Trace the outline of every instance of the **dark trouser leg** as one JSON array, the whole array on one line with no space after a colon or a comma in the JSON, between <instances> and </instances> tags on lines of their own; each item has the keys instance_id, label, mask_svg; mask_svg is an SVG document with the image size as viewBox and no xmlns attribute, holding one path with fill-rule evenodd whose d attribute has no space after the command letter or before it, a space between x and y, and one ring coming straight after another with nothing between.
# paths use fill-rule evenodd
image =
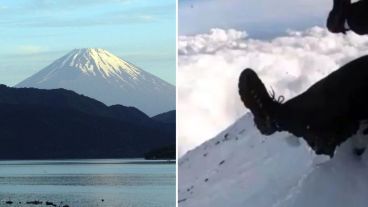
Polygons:
<instances>
[{"instance_id":1,"label":"dark trouser leg","mask_svg":"<svg viewBox=\"0 0 368 207\"><path fill-rule=\"evenodd\" d=\"M347 17L347 21L350 28L350 29L356 33L361 35L368 34L368 0L362 0L360 1L352 4L349 10Z\"/></svg>"},{"instance_id":2,"label":"dark trouser leg","mask_svg":"<svg viewBox=\"0 0 368 207\"><path fill-rule=\"evenodd\" d=\"M344 24L345 24L346 19L348 10L351 3L351 0L333 0L333 7L329 14L327 21L327 27L330 32L337 33L345 33L346 31Z\"/></svg>"}]
</instances>

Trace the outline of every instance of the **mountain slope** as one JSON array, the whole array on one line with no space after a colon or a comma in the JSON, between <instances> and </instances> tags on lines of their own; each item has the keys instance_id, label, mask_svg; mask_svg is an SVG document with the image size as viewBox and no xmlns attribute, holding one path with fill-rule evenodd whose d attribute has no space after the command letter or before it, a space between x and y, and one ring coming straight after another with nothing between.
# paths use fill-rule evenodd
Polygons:
<instances>
[{"instance_id":1,"label":"mountain slope","mask_svg":"<svg viewBox=\"0 0 368 207\"><path fill-rule=\"evenodd\" d=\"M271 136L262 136L254 125L251 115L247 114L230 127L212 139L184 155L179 161L179 206L207 206L220 207L224 206L241 207L289 207L296 206L300 207L321 206L366 206L368 189L368 163L366 155L360 160L352 155L352 149L349 141L338 148L334 158L330 160L327 156L316 156L302 139L296 139L293 135L286 133L276 133Z\"/></svg>"},{"instance_id":2,"label":"mountain slope","mask_svg":"<svg viewBox=\"0 0 368 207\"><path fill-rule=\"evenodd\" d=\"M48 89L63 88L72 90L103 102L107 105L119 104L136 107L150 115L155 115L175 108L175 87L153 75L125 61L103 49L89 49L76 49L67 54L40 71L16 85L15 87L31 87L43 89Z\"/></svg>"},{"instance_id":3,"label":"mountain slope","mask_svg":"<svg viewBox=\"0 0 368 207\"><path fill-rule=\"evenodd\" d=\"M0 159L40 159L63 158L110 158L143 157L146 152L165 146L175 144L175 128L153 120L135 108L117 105L108 107L100 102L64 89L58 89L48 90L28 88L11 88L1 85L0 90Z\"/></svg>"},{"instance_id":4,"label":"mountain slope","mask_svg":"<svg viewBox=\"0 0 368 207\"><path fill-rule=\"evenodd\" d=\"M171 110L173 111L170 111L160 114L157 115L152 117L152 119L165 123L175 123L176 121L176 110Z\"/></svg>"}]
</instances>

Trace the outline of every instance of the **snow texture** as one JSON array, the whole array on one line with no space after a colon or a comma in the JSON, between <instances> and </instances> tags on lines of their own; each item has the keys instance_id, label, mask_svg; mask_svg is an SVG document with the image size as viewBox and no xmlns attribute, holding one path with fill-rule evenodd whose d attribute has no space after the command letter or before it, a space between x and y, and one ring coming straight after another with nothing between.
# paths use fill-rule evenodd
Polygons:
<instances>
[{"instance_id":1,"label":"snow texture","mask_svg":"<svg viewBox=\"0 0 368 207\"><path fill-rule=\"evenodd\" d=\"M164 112L175 109L175 87L172 85L149 73L118 57L103 49L94 49L88 48L86 49L76 49L65 55L37 73L16 85L15 87L31 87L45 89L62 88L69 89L98 100L108 105L119 104L136 107L151 116Z\"/></svg>"},{"instance_id":2,"label":"snow texture","mask_svg":"<svg viewBox=\"0 0 368 207\"><path fill-rule=\"evenodd\" d=\"M241 118L234 124L214 138L206 142L193 150L186 153L179 161L179 196L178 201L180 207L210 206L215 207L229 206L234 207L307 207L323 207L327 206L342 207L350 206L359 207L367 206L368 198L368 165L367 154L360 158L353 155L350 140L338 147L334 159L324 156L316 156L304 141L286 132L276 133L271 136L262 136L254 125L252 115L248 113Z\"/></svg>"}]
</instances>

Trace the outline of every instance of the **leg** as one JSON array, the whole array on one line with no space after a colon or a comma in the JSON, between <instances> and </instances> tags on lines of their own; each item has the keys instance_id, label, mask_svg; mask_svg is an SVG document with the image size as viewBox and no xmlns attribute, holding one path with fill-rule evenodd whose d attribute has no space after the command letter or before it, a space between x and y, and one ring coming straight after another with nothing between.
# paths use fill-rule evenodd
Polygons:
<instances>
[{"instance_id":1,"label":"leg","mask_svg":"<svg viewBox=\"0 0 368 207\"><path fill-rule=\"evenodd\" d=\"M352 4L347 15L347 22L349 26L350 29L356 33L361 35L368 34L368 1L366 0L362 0L360 1Z\"/></svg>"},{"instance_id":2,"label":"leg","mask_svg":"<svg viewBox=\"0 0 368 207\"><path fill-rule=\"evenodd\" d=\"M351 0L333 0L333 7L328 16L327 23L327 27L330 32L335 33L344 33L348 30L345 27L345 23L347 16L348 9L351 3Z\"/></svg>"}]
</instances>

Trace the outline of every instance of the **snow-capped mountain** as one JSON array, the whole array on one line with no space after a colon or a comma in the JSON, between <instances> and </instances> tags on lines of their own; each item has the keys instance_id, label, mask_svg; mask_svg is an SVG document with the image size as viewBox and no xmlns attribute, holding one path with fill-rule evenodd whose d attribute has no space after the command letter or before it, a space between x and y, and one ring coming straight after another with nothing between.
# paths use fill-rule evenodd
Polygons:
<instances>
[{"instance_id":1,"label":"snow-capped mountain","mask_svg":"<svg viewBox=\"0 0 368 207\"><path fill-rule=\"evenodd\" d=\"M63 88L71 90L98 100L108 105L119 104L136 107L149 115L154 115L174 109L175 109L175 87L172 85L120 58L103 49L75 49L35 74L16 85L15 87L31 87L43 89Z\"/></svg>"},{"instance_id":2,"label":"snow-capped mountain","mask_svg":"<svg viewBox=\"0 0 368 207\"><path fill-rule=\"evenodd\" d=\"M323 207L327 206L340 207L352 206L357 207L367 206L368 200L368 164L367 153L360 159L353 155L350 141L345 142L337 150L333 159L326 156L316 156L303 140L299 139L288 133L276 133L271 136L262 136L254 125L252 115L247 114L234 124L214 138L189 152L179 159L179 207L188 207L204 206L219 207L229 206L234 207Z\"/></svg>"}]
</instances>

